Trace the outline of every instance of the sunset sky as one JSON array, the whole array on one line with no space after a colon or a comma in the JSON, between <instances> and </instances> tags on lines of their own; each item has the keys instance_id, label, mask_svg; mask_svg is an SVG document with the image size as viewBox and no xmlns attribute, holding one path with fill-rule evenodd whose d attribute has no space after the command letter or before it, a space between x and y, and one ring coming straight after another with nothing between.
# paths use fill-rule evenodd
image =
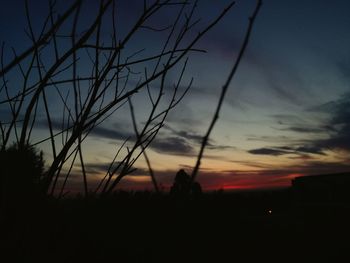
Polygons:
<instances>
[{"instance_id":1,"label":"sunset sky","mask_svg":"<svg viewBox=\"0 0 350 263\"><path fill-rule=\"evenodd\" d=\"M350 15L350 2L346 0L325 1L297 0L265 0L253 30L250 42L236 75L231 84L219 119L213 131L197 179L205 190L268 188L289 186L294 176L350 171ZM193 86L185 97L170 114L157 138L147 150L157 180L166 190L170 186L177 171L182 168L190 173L195 163L201 141L211 120L221 89L236 58L251 14L256 2L252 0L238 0L225 17L197 44L196 48L205 49L207 53L190 53L182 88L194 77ZM125 105L115 114L94 130L83 145L86 166L89 173L88 180L92 189L104 174L119 147L125 139L134 136L128 105ZM23 0L2 1L0 12L0 41L5 43L4 54L5 65L13 56L11 46L19 53L31 44L23 29L27 28ZM150 177L142 155L135 165L138 169L131 175L124 178L119 187L125 189L152 189ZM145 30L131 41L128 50L132 53L145 48L140 57L153 52L164 40L164 35ZM120 35L126 31L143 5L143 1L121 1L117 1ZM230 1L208 1L199 1L195 16L201 19L198 27L210 22ZM29 1L33 25L39 31L47 11L47 0ZM139 92L133 99L138 122L142 124L150 107L146 92ZM174 9L168 8L149 23L159 28L168 26L174 15ZM47 126L39 117L33 135L32 144L48 136ZM96 9L94 1L88 0L82 11L81 25L90 24L89 13L94 13ZM71 189L78 190L82 187L80 167L76 166L74 175L69 181ZM54 116L59 124L59 113L63 112L56 103L57 95L49 96ZM43 150L47 165L52 159L49 142L37 146ZM170 86L175 84L181 68L177 68L170 73L166 83ZM5 122L9 117L9 106L1 104L0 109L0 119ZM65 10L67 1L58 1L58 10ZM12 75L11 84L15 87L18 80ZM137 77L130 82L137 82ZM1 101L5 96L2 91ZM170 98L165 93L165 100Z\"/></svg>"}]
</instances>

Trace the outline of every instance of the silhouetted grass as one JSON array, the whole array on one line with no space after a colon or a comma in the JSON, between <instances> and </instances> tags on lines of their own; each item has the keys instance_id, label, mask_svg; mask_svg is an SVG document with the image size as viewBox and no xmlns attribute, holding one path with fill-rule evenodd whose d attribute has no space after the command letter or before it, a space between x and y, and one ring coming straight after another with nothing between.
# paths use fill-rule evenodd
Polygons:
<instances>
[{"instance_id":1,"label":"silhouetted grass","mask_svg":"<svg viewBox=\"0 0 350 263\"><path fill-rule=\"evenodd\" d=\"M323 260L327 262L339 262L340 258L347 255L349 229L348 224L350 218L349 204L294 204L291 191L287 190L237 193L207 193L195 198L178 198L165 194L153 194L149 192L119 192L107 198L69 198L60 200L50 199L24 207L18 212L16 218L13 214L3 218L5 252L18 261L31 260L51 262L168 262L245 262L249 261L296 262Z\"/></svg>"}]
</instances>

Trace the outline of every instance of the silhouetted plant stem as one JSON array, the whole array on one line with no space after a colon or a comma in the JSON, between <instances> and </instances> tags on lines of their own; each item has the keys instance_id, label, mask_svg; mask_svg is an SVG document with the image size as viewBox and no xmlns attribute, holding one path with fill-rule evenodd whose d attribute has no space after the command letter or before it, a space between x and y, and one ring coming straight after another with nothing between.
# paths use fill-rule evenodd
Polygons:
<instances>
[{"instance_id":1,"label":"silhouetted plant stem","mask_svg":"<svg viewBox=\"0 0 350 263\"><path fill-rule=\"evenodd\" d=\"M27 108L24 119L21 134L20 141L20 145L24 145L27 137L27 129L29 121L31 116L32 110L36 103L40 95L46 84L58 68L63 63L78 49L84 44L95 30L101 20L103 15L112 1L110 0L99 13L96 19L87 31L77 42L75 46L70 49L61 57L54 64L48 71L40 83L40 85L35 92Z\"/></svg>"},{"instance_id":2,"label":"silhouetted plant stem","mask_svg":"<svg viewBox=\"0 0 350 263\"><path fill-rule=\"evenodd\" d=\"M60 15L55 8L55 1L50 0L48 14L39 34L35 35L29 11L30 1L25 1L25 6L28 28L28 35L32 46L19 55L13 50L15 58L5 65L4 58L4 44L1 49L1 63L0 74L1 80L0 93L1 97L0 104L8 108L12 120L0 123L1 148L5 149L10 139L15 138L19 148L30 144L35 146L48 140L51 148L52 159L49 164L45 186L46 194L63 196L66 185L77 164L81 168L84 193L88 195L87 168L87 159L82 151L85 138L126 103L129 101L136 138L126 139L115 156L105 176L101 181L95 192L111 193L122 178L135 170L134 164L142 154L149 169L155 191L160 191L152 167L146 151L163 126L168 114L184 97L192 84L192 79L183 91L179 89L187 63L187 55L191 52L206 52L194 46L211 28L215 26L234 4L233 1L207 24L203 25L198 33L188 36L199 20L195 20L194 15L198 1L176 1L166 0L144 1L143 10L125 34L117 36L116 19L116 0L99 0L100 6L92 16L89 23L81 21L82 12L85 1L77 0ZM137 39L138 32L145 31L166 32L165 40L156 48L155 53L145 52L144 46L132 52L128 45L132 39ZM145 123L140 124L136 123L136 117L130 98L143 90L152 105ZM161 10L169 6L174 7L175 12L170 26L162 27L152 25L149 20ZM168 90L167 84L169 72L174 69L185 60L177 82L170 93L169 102L164 95ZM10 84L11 76L15 76L14 67L20 71L20 89L13 90ZM43 124L48 126L46 138L39 138L38 143L30 141L36 136L36 128L42 128ZM110 14L112 19L112 33L109 40L104 37L107 33L105 22ZM55 107L49 102L56 94ZM140 67L142 71L137 75ZM132 145L125 145L126 141Z\"/></svg>"},{"instance_id":3,"label":"silhouetted plant stem","mask_svg":"<svg viewBox=\"0 0 350 263\"><path fill-rule=\"evenodd\" d=\"M144 147L142 143L141 145L142 151L147 165L148 167L151 178L154 188L157 193L159 193L159 189L154 173L149 159L147 155ZM140 135L138 131L135 115L134 108L130 97L128 100L129 104L132 121L135 133L138 139L140 136Z\"/></svg>"},{"instance_id":4,"label":"silhouetted plant stem","mask_svg":"<svg viewBox=\"0 0 350 263\"><path fill-rule=\"evenodd\" d=\"M62 184L60 192L58 196L58 198L62 198L64 194L64 190L68 179L71 172L74 164L77 157L78 151L76 150L72 161L68 171L66 174L65 178Z\"/></svg>"},{"instance_id":5,"label":"silhouetted plant stem","mask_svg":"<svg viewBox=\"0 0 350 263\"><path fill-rule=\"evenodd\" d=\"M83 176L83 180L84 192L86 198L88 194L88 190L87 179L85 165L83 157L82 149L81 147L82 141L80 136L78 139L78 149L79 155L82 171Z\"/></svg>"},{"instance_id":6,"label":"silhouetted plant stem","mask_svg":"<svg viewBox=\"0 0 350 263\"><path fill-rule=\"evenodd\" d=\"M0 70L0 77L7 73L12 68L17 65L24 59L31 54L34 50L39 48L40 46L45 45L49 38L51 38L54 32L56 32L60 26L64 23L74 10L81 4L82 0L76 0L72 5L57 21L43 37L32 46L25 51L20 55L15 57L10 63Z\"/></svg>"},{"instance_id":7,"label":"silhouetted plant stem","mask_svg":"<svg viewBox=\"0 0 350 263\"><path fill-rule=\"evenodd\" d=\"M223 86L217 106L212 120L205 135L202 140L201 147L197 159L195 166L192 172L191 179L191 184L195 181L201 162L205 148L208 142L209 137L214 127L216 122L219 117L219 115L226 93L239 65L244 54L250 38L251 33L254 23L262 4L262 0L258 0L254 11L252 15L249 19L249 24L241 47L237 58L230 72L226 81Z\"/></svg>"}]
</instances>

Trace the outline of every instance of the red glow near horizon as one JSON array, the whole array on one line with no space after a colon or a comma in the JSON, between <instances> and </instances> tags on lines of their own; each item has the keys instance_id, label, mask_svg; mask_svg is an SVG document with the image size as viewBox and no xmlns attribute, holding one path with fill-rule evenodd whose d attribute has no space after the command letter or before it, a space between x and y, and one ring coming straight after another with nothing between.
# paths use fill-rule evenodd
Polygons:
<instances>
[{"instance_id":1,"label":"red glow near horizon","mask_svg":"<svg viewBox=\"0 0 350 263\"><path fill-rule=\"evenodd\" d=\"M296 177L306 175L301 173L293 173L281 175L276 175L266 174L262 171L261 173L249 174L241 174L232 176L228 176L221 174L215 174L203 173L198 176L198 181L201 185L203 191L216 191L221 189L225 191L244 191L257 190L272 189L285 188L291 186L291 181ZM125 178L121 183L117 190L130 191L154 191L154 187L150 181L137 181L127 180L129 178ZM172 185L173 178L168 177L167 183L163 181L159 177L159 185L163 193L164 192L169 192ZM82 190L80 185L73 188L70 191L78 193Z\"/></svg>"},{"instance_id":2,"label":"red glow near horizon","mask_svg":"<svg viewBox=\"0 0 350 263\"><path fill-rule=\"evenodd\" d=\"M250 174L245 174L232 176L220 176L213 174L206 174L204 173L198 176L198 181L201 185L203 191L214 191L222 189L222 190L233 191L257 190L285 188L291 186L291 182L294 178L300 176L305 175L301 173L293 173L281 175L273 175L262 173ZM140 191L145 190L154 191L153 186L151 182L140 182L124 181L120 189L127 190L133 190ZM163 191L168 192L172 185L172 181L164 183L161 183Z\"/></svg>"},{"instance_id":3,"label":"red glow near horizon","mask_svg":"<svg viewBox=\"0 0 350 263\"><path fill-rule=\"evenodd\" d=\"M293 173L286 175L266 175L262 174L249 176L241 176L240 178L236 178L230 182L212 182L203 182L203 191L211 191L220 189L232 191L255 190L263 189L284 188L291 186L291 181L296 177L304 175L300 173Z\"/></svg>"}]
</instances>

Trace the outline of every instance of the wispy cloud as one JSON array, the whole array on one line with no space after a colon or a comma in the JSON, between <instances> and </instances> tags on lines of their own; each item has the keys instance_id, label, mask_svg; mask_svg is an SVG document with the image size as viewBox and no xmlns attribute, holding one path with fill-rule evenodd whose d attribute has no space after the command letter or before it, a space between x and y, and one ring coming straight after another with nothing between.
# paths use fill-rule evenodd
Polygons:
<instances>
[{"instance_id":1,"label":"wispy cloud","mask_svg":"<svg viewBox=\"0 0 350 263\"><path fill-rule=\"evenodd\" d=\"M122 127L122 125L109 125L112 127L107 127L100 125L101 126L94 127L90 133L92 136L110 139L117 140L124 140L128 138L133 138L135 134L121 129L119 128L114 128L114 126L117 126ZM51 119L51 121L53 129L60 130L62 129L62 122L56 119ZM47 120L42 118L37 121L37 127L46 129L48 128L48 124Z\"/></svg>"},{"instance_id":2,"label":"wispy cloud","mask_svg":"<svg viewBox=\"0 0 350 263\"><path fill-rule=\"evenodd\" d=\"M311 127L303 126L291 126L286 128L280 129L278 130L282 130L289 131L300 133L324 133L325 131L325 129L323 128L315 127L309 126Z\"/></svg>"},{"instance_id":3,"label":"wispy cloud","mask_svg":"<svg viewBox=\"0 0 350 263\"><path fill-rule=\"evenodd\" d=\"M284 143L287 141L291 142L291 138L287 136L283 135L278 135L274 136L274 135L269 136L263 135L264 136L254 135L248 135L247 137L247 141L256 141L260 142L275 143Z\"/></svg>"},{"instance_id":4,"label":"wispy cloud","mask_svg":"<svg viewBox=\"0 0 350 263\"><path fill-rule=\"evenodd\" d=\"M181 130L175 129L168 125L165 125L164 128L165 129L169 131L174 135L181 137L187 140L189 140L195 143L200 144L202 140L203 137L204 136L192 131Z\"/></svg>"},{"instance_id":5,"label":"wispy cloud","mask_svg":"<svg viewBox=\"0 0 350 263\"><path fill-rule=\"evenodd\" d=\"M287 154L291 154L289 153L291 152L280 149L266 148L260 148L256 149L248 150L248 153L256 155L267 155L278 156Z\"/></svg>"},{"instance_id":6,"label":"wispy cloud","mask_svg":"<svg viewBox=\"0 0 350 263\"><path fill-rule=\"evenodd\" d=\"M321 105L315 109L312 110L317 111L327 111L330 116L329 121L323 124L324 129L328 130L328 138L314 140L309 143L309 148L317 148L325 150L343 150L349 152L350 150L350 93L345 93L341 98L336 101L331 102Z\"/></svg>"},{"instance_id":7,"label":"wispy cloud","mask_svg":"<svg viewBox=\"0 0 350 263\"><path fill-rule=\"evenodd\" d=\"M316 145L313 145L309 146L305 146L297 147L295 150L295 152L302 153L309 153L314 154L325 155L324 151L323 153L323 148L315 146Z\"/></svg>"},{"instance_id":8,"label":"wispy cloud","mask_svg":"<svg viewBox=\"0 0 350 263\"><path fill-rule=\"evenodd\" d=\"M275 146L277 147L265 148L259 148L246 151L251 154L258 155L265 155L278 156L291 154L304 155L305 153L312 154L325 155L324 151L323 153L323 148L315 146L303 146L297 147L285 146L281 146L283 147Z\"/></svg>"},{"instance_id":9,"label":"wispy cloud","mask_svg":"<svg viewBox=\"0 0 350 263\"><path fill-rule=\"evenodd\" d=\"M133 132L123 131L116 128L108 128L99 126L97 127L96 127L92 130L91 135L104 138L116 140L125 140L129 138L131 140L135 140L135 137Z\"/></svg>"},{"instance_id":10,"label":"wispy cloud","mask_svg":"<svg viewBox=\"0 0 350 263\"><path fill-rule=\"evenodd\" d=\"M163 128L171 132L171 134L172 134L184 139L192 144L199 146L202 142L204 134L200 134L195 132L182 129L182 130L175 129L167 125ZM213 140L209 138L209 139L207 143L206 149L213 150L219 150L236 149L236 147L229 145L222 145L218 144Z\"/></svg>"},{"instance_id":11,"label":"wispy cloud","mask_svg":"<svg viewBox=\"0 0 350 263\"><path fill-rule=\"evenodd\" d=\"M340 150L350 152L350 93L346 93L337 100L331 101L305 110L308 112L325 114L327 117L311 124L308 122L297 116L289 115L273 115L272 117L276 119L279 124L288 126L285 128L278 128L278 130L294 132L296 134L308 134L307 138L299 140L293 140L286 136L281 136L277 137L273 136L250 136L247 140L252 140L263 141L271 143L283 143L290 149L283 149L280 147L265 147L257 149L248 150L249 153L254 154L271 155L276 156L293 153L300 154L306 153L311 154L325 155L327 150Z\"/></svg>"},{"instance_id":12,"label":"wispy cloud","mask_svg":"<svg viewBox=\"0 0 350 263\"><path fill-rule=\"evenodd\" d=\"M154 142L152 142L151 147L154 150L161 153L169 154L174 155L193 156L196 154L195 150L184 138L178 137L168 137L164 138L156 138Z\"/></svg>"}]
</instances>

